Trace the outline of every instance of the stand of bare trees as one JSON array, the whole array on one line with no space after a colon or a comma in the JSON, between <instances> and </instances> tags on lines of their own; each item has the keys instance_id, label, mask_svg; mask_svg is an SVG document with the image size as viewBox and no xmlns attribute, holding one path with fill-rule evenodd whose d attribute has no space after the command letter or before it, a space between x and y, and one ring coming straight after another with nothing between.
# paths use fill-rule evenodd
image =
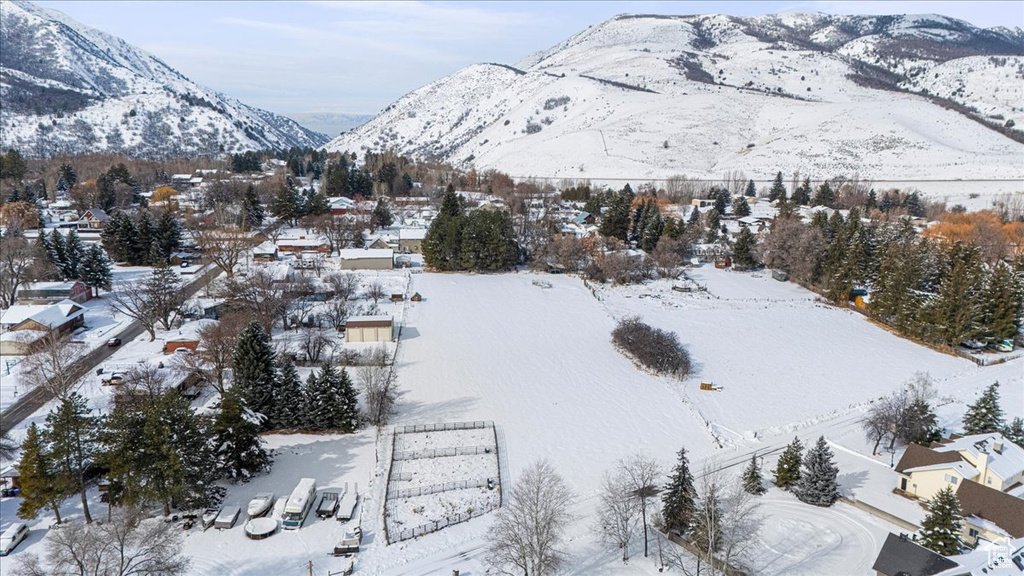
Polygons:
<instances>
[{"instance_id":1,"label":"stand of bare trees","mask_svg":"<svg viewBox=\"0 0 1024 576\"><path fill-rule=\"evenodd\" d=\"M191 562L182 554L183 541L178 524L152 519L144 520L140 510L128 509L116 513L112 521L100 524L63 524L59 530L51 530L45 541L45 551L42 557L32 554L25 556L14 572L17 576L51 576L57 574L80 574L114 576L139 576L159 574L163 576L174 576L187 574Z\"/></svg>"},{"instance_id":2,"label":"stand of bare trees","mask_svg":"<svg viewBox=\"0 0 1024 576\"><path fill-rule=\"evenodd\" d=\"M283 285L276 282L268 271L261 269L249 270L246 274L227 279L223 289L227 307L230 311L238 313L247 318L259 322L266 332L270 332L276 319L286 323L287 307L287 301Z\"/></svg>"},{"instance_id":3,"label":"stand of bare trees","mask_svg":"<svg viewBox=\"0 0 1024 576\"><path fill-rule=\"evenodd\" d=\"M180 279L174 272L165 267L159 267L154 269L151 275L144 282L132 281L119 282L111 296L111 305L114 309L138 322L150 336L150 341L155 340L155 330L158 323L166 330L170 330L172 317L179 312L184 302Z\"/></svg>"},{"instance_id":4,"label":"stand of bare trees","mask_svg":"<svg viewBox=\"0 0 1024 576\"><path fill-rule=\"evenodd\" d=\"M36 247L19 235L15 235L8 231L0 239L0 308L6 309L15 303L17 291L21 285L41 278L45 276L46 269L52 267L46 258L38 257Z\"/></svg>"},{"instance_id":5,"label":"stand of bare trees","mask_svg":"<svg viewBox=\"0 0 1024 576\"><path fill-rule=\"evenodd\" d=\"M237 228L215 228L195 223L190 229L195 243L201 248L203 255L209 258L212 263L225 272L228 278L232 278L236 267L244 258L255 242L250 232Z\"/></svg>"},{"instance_id":6,"label":"stand of bare trees","mask_svg":"<svg viewBox=\"0 0 1024 576\"><path fill-rule=\"evenodd\" d=\"M562 548L566 527L575 519L571 512L574 496L564 480L547 460L539 460L530 465L511 489L507 503L498 511L495 521L487 535L489 564L502 574L523 574L529 576L544 576L555 573L565 562L567 558Z\"/></svg>"},{"instance_id":7,"label":"stand of bare trees","mask_svg":"<svg viewBox=\"0 0 1024 576\"><path fill-rule=\"evenodd\" d=\"M243 317L237 314L226 314L215 323L208 324L198 331L199 345L193 353L176 355L173 361L176 368L191 374L196 374L206 383L214 386L219 393L223 394L225 390L225 371L230 368L236 340L246 323Z\"/></svg>"},{"instance_id":8,"label":"stand of bare trees","mask_svg":"<svg viewBox=\"0 0 1024 576\"><path fill-rule=\"evenodd\" d=\"M740 480L730 478L712 462L704 468L697 487L698 501L689 540L696 550L697 565L693 576L725 574L753 543L762 521L759 511L760 505L757 497L745 491ZM686 574L691 572L680 564Z\"/></svg>"},{"instance_id":9,"label":"stand of bare trees","mask_svg":"<svg viewBox=\"0 0 1024 576\"><path fill-rule=\"evenodd\" d=\"M888 440L887 450L894 453L897 442L905 444L925 441L936 427L935 417L931 412L929 403L935 396L934 387L928 374L919 372L900 390L882 398L874 403L862 423L862 427L869 440L874 442L873 454L877 453L880 445L883 441Z\"/></svg>"}]
</instances>

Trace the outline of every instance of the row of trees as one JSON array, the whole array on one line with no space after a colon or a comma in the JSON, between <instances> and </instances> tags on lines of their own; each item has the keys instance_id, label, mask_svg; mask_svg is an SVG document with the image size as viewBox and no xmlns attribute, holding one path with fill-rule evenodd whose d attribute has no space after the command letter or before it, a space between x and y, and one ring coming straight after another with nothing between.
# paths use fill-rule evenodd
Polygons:
<instances>
[{"instance_id":1,"label":"row of trees","mask_svg":"<svg viewBox=\"0 0 1024 576\"><path fill-rule=\"evenodd\" d=\"M182 232L181 223L175 215L168 211L152 214L147 210L140 210L133 216L123 211L119 211L112 215L105 225L101 237L102 243L107 252L115 261L127 263L131 265L167 265L172 254L181 250L182 244Z\"/></svg>"},{"instance_id":2,"label":"row of trees","mask_svg":"<svg viewBox=\"0 0 1024 576\"><path fill-rule=\"evenodd\" d=\"M817 288L838 304L847 302L856 286L871 286L870 310L903 333L932 342L953 345L972 338L1012 338L1019 331L1024 313L1024 256L1012 265L1000 259L986 263L978 246L959 242L949 244L920 237L908 222L862 222L860 212L854 208L846 219L838 211L829 216L819 212L808 225L791 215L780 214L761 246L760 257L767 266L785 271L796 281Z\"/></svg>"},{"instance_id":3,"label":"row of trees","mask_svg":"<svg viewBox=\"0 0 1024 576\"><path fill-rule=\"evenodd\" d=\"M439 213L432 223L423 242L423 253L426 264L438 270L449 271L465 270L486 271L507 270L519 261L519 252L511 217L507 212L498 209L480 208L467 213L464 199L456 194L453 187L449 186L444 196Z\"/></svg>"},{"instance_id":4,"label":"row of trees","mask_svg":"<svg viewBox=\"0 0 1024 576\"><path fill-rule=\"evenodd\" d=\"M37 253L52 265L49 269L58 272L57 277L63 280L80 280L91 288L110 290L112 281L112 266L105 252L99 245L93 244L86 248L74 230L69 231L66 236L54 229L50 235L41 230L37 239Z\"/></svg>"}]
</instances>

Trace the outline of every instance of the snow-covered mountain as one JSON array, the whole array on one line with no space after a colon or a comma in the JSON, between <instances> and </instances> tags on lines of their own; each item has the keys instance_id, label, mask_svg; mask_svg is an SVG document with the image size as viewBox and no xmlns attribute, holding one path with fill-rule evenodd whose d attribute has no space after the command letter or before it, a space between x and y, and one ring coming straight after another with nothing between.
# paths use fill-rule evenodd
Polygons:
<instances>
[{"instance_id":1,"label":"snow-covered mountain","mask_svg":"<svg viewBox=\"0 0 1024 576\"><path fill-rule=\"evenodd\" d=\"M475 64L404 96L370 122L329 142L328 151L394 148L409 155L436 158L479 169L496 168L518 176L570 178L660 178L676 175L720 177L725 171L742 170L755 178L797 171L817 177L858 174L864 178L962 179L977 178L1024 178L1024 135L1004 128L1008 121L1024 127L1024 33L1019 29L983 29L943 16L838 16L800 13L760 17L623 15L591 27L548 50L530 55L515 65Z\"/></svg>"},{"instance_id":2,"label":"snow-covered mountain","mask_svg":"<svg viewBox=\"0 0 1024 576\"><path fill-rule=\"evenodd\" d=\"M0 145L19 147L25 154L40 155L108 150L149 157L181 155L206 155L255 149L321 145L329 139L324 135L304 128L292 120L254 107L196 84L154 56L132 46L118 38L76 22L60 12L41 8L23 0L3 0L0 4Z\"/></svg>"}]
</instances>

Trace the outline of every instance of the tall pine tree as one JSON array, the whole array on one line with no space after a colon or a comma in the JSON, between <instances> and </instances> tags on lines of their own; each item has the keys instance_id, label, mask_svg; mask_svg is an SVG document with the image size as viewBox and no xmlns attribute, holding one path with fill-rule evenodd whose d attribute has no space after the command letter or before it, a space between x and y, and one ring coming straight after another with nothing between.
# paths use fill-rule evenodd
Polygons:
<instances>
[{"instance_id":1,"label":"tall pine tree","mask_svg":"<svg viewBox=\"0 0 1024 576\"><path fill-rule=\"evenodd\" d=\"M772 202L777 200L781 202L786 202L786 190L783 181L782 171L781 171L776 174L769 192L768 201Z\"/></svg>"},{"instance_id":2,"label":"tall pine tree","mask_svg":"<svg viewBox=\"0 0 1024 576\"><path fill-rule=\"evenodd\" d=\"M733 263L739 267L750 268L754 267L758 262L756 254L756 239L749 227L744 227L739 234L737 239L733 247Z\"/></svg>"},{"instance_id":3,"label":"tall pine tree","mask_svg":"<svg viewBox=\"0 0 1024 576\"><path fill-rule=\"evenodd\" d=\"M681 448L678 454L678 458L662 497L663 506L662 513L666 528L670 532L681 535L685 534L689 529L693 519L696 495L693 476L690 470L685 448Z\"/></svg>"},{"instance_id":4,"label":"tall pine tree","mask_svg":"<svg viewBox=\"0 0 1024 576\"><path fill-rule=\"evenodd\" d=\"M270 344L270 338L259 323L254 321L245 328L238 337L232 360L234 379L233 386L238 387L241 398L247 407L254 412L266 418L274 413L273 392L275 373L274 365L275 355ZM267 427L272 424L268 419L263 421Z\"/></svg>"},{"instance_id":5,"label":"tall pine tree","mask_svg":"<svg viewBox=\"0 0 1024 576\"><path fill-rule=\"evenodd\" d=\"M803 446L799 439L795 437L780 456L775 471L775 484L780 488L786 489L794 485L800 478L800 470Z\"/></svg>"},{"instance_id":6,"label":"tall pine tree","mask_svg":"<svg viewBox=\"0 0 1024 576\"><path fill-rule=\"evenodd\" d=\"M1001 261L995 263L987 277L987 282L982 294L981 315L981 331L985 336L996 339L1011 339L1020 331L1024 312L1024 284L1019 276L1015 274L1010 265Z\"/></svg>"},{"instance_id":7,"label":"tall pine tree","mask_svg":"<svg viewBox=\"0 0 1024 576\"><path fill-rule=\"evenodd\" d=\"M243 197L241 213L242 225L243 229L248 230L259 229L262 225L265 217L264 212L264 208L255 189L252 184L249 184Z\"/></svg>"},{"instance_id":8,"label":"tall pine tree","mask_svg":"<svg viewBox=\"0 0 1024 576\"><path fill-rule=\"evenodd\" d=\"M921 536L921 545L941 555L948 556L960 554L963 544L961 539L962 515L958 499L951 487L947 486L937 492L928 504L928 513L922 523Z\"/></svg>"},{"instance_id":9,"label":"tall pine tree","mask_svg":"<svg viewBox=\"0 0 1024 576\"><path fill-rule=\"evenodd\" d=\"M273 429L297 429L302 428L305 415L303 410L304 404L304 399L301 380L294 365L290 359L285 358L283 362L278 363L278 381L273 390L274 398L274 412L270 422Z\"/></svg>"},{"instance_id":10,"label":"tall pine tree","mask_svg":"<svg viewBox=\"0 0 1024 576\"><path fill-rule=\"evenodd\" d=\"M260 419L245 407L237 388L231 386L223 395L215 408L219 410L213 421L210 431L218 465L224 477L234 482L245 482L262 472L269 470L271 465L271 458L263 448L263 442L259 434L261 426Z\"/></svg>"},{"instance_id":11,"label":"tall pine tree","mask_svg":"<svg viewBox=\"0 0 1024 576\"><path fill-rule=\"evenodd\" d=\"M112 271L111 264L103 250L98 244L92 244L83 257L80 268L80 277L83 283L91 287L98 292L99 289L110 291L112 284Z\"/></svg>"},{"instance_id":12,"label":"tall pine tree","mask_svg":"<svg viewBox=\"0 0 1024 576\"><path fill-rule=\"evenodd\" d=\"M958 242L953 244L946 253L944 271L937 298L931 301L926 312L930 328L931 338L949 345L955 345L982 333L983 329L979 321L982 317L982 291L985 281L985 275L980 251L977 247Z\"/></svg>"},{"instance_id":13,"label":"tall pine tree","mask_svg":"<svg viewBox=\"0 0 1024 576\"><path fill-rule=\"evenodd\" d=\"M757 462L757 454L753 453L749 466L744 470L742 478L744 490L753 495L759 495L763 494L767 491L764 486L760 468Z\"/></svg>"},{"instance_id":14,"label":"tall pine tree","mask_svg":"<svg viewBox=\"0 0 1024 576\"><path fill-rule=\"evenodd\" d=\"M20 486L20 496L22 500L17 509L17 516L23 519L35 519L41 510L48 508L52 511L58 524L62 521L59 507L69 491L62 475L59 474L48 443L36 423L32 423L28 429L26 438L22 445L22 452L18 467Z\"/></svg>"},{"instance_id":15,"label":"tall pine tree","mask_svg":"<svg viewBox=\"0 0 1024 576\"><path fill-rule=\"evenodd\" d=\"M100 419L93 415L85 398L75 391L66 398L47 416L47 428L44 432L44 436L50 445L56 475L61 478L60 482L78 491L81 497L82 508L86 523L91 523L92 519L89 509L87 495L87 474L98 453L100 425Z\"/></svg>"},{"instance_id":16,"label":"tall pine tree","mask_svg":"<svg viewBox=\"0 0 1024 576\"><path fill-rule=\"evenodd\" d=\"M461 264L462 252L461 247L464 212L464 201L461 196L456 194L453 186L449 185L443 198L441 207L438 214L431 223L423 242L423 253L426 264L433 268L444 271L458 270Z\"/></svg>"},{"instance_id":17,"label":"tall pine tree","mask_svg":"<svg viewBox=\"0 0 1024 576\"><path fill-rule=\"evenodd\" d=\"M998 432L1004 427L1003 412L999 404L999 382L989 385L976 401L968 407L963 419L966 435Z\"/></svg>"},{"instance_id":18,"label":"tall pine tree","mask_svg":"<svg viewBox=\"0 0 1024 576\"><path fill-rule=\"evenodd\" d=\"M803 460L803 469L796 485L793 490L798 499L804 502L818 506L827 507L831 506L839 497L837 478L838 470L833 461L833 455L825 440L824 436L820 436L815 446L808 450Z\"/></svg>"}]
</instances>

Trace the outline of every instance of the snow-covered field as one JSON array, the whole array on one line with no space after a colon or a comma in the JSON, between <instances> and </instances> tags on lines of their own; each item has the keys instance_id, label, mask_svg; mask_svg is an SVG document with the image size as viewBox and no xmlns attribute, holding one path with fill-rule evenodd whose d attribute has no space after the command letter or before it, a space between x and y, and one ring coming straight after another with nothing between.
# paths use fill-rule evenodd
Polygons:
<instances>
[{"instance_id":1,"label":"snow-covered field","mask_svg":"<svg viewBox=\"0 0 1024 576\"><path fill-rule=\"evenodd\" d=\"M804 289L763 276L704 268L690 269L691 278L708 289L707 293L673 293L669 281L624 288L598 287L595 297L580 279L568 276L413 274L411 289L423 295L424 302L405 302L403 336L397 360L401 395L395 425L493 420L502 457L501 478L507 485L536 458L548 458L576 492L578 520L569 529L570 574L654 575L658 565L635 548L629 565L621 564L619 551L600 542L593 527L600 477L620 459L642 451L669 468L685 445L694 471L709 462L737 474L755 451L765 455L766 477L779 448L798 435L806 445L824 433L836 454L843 494L917 524L924 515L918 506L891 493L895 479L888 466L900 453L872 455L858 423L869 401L897 388L917 371L927 371L936 381L939 423L955 430L966 406L991 381L1001 381L1002 404L1009 417L1024 414L1024 359L986 368L904 341L855 313L820 304ZM359 483L364 547L356 562L357 573L401 576L447 574L456 567L464 574L484 574L484 534L493 520L492 513L411 541L385 546L381 524L392 435L366 430L350 436L274 435L266 437L275 454L274 471L247 484L228 486L227 504L245 505L257 491L286 495L301 477L315 477L321 489ZM867 574L885 534L902 529L843 503L829 509L812 508L773 488L762 500L763 525L745 561L760 574ZM196 575L271 575L297 573L311 559L317 571L340 570L340 561L326 556L344 529L340 522L309 519L301 531L279 533L262 542L245 539L243 517L231 531L186 532L185 547ZM676 331L694 357L696 373L681 382L644 373L611 347L610 332L618 318L635 313L656 326ZM461 457L396 461L396 470L407 488L496 475L494 458ZM495 433L470 431L399 434L398 451L494 443ZM430 497L406 497L403 506L424 508L420 515L479 507L486 488L457 492L449 503ZM17 499L3 499L0 529L12 522ZM135 342L125 345L126 358L144 353L149 343ZM42 530L34 530L28 544L16 552L37 551ZM701 380L723 386L720 392L699 392ZM77 505L69 499L66 512L74 515ZM550 289L532 284L545 279ZM5 561L0 574L11 573Z\"/></svg>"}]
</instances>

